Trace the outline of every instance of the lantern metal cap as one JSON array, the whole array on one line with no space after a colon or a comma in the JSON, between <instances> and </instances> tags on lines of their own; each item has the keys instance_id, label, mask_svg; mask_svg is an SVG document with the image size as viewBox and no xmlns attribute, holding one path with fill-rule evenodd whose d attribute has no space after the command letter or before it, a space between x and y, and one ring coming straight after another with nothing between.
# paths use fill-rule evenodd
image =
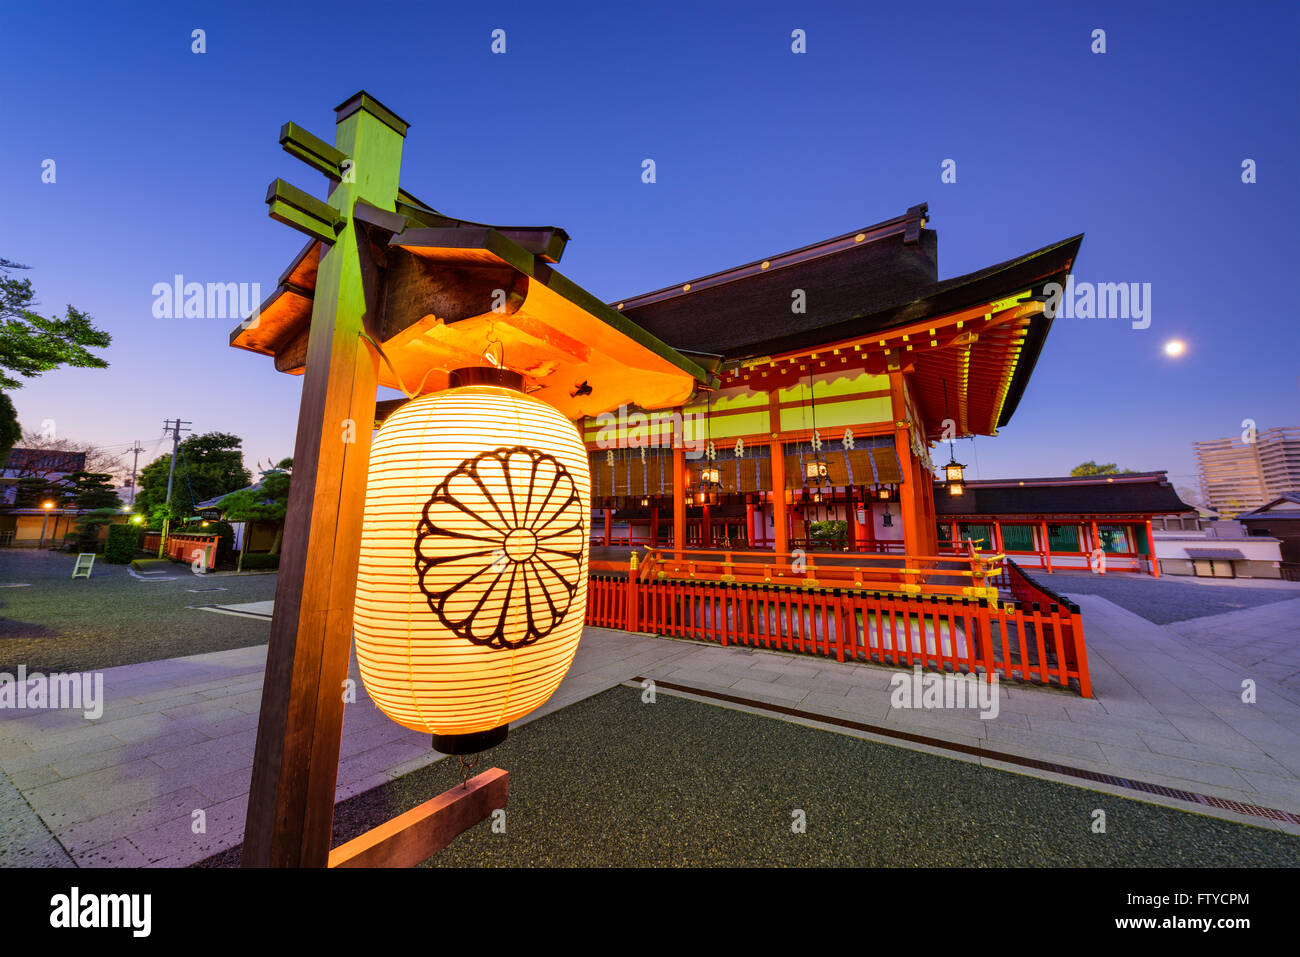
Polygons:
<instances>
[{"instance_id":1,"label":"lantern metal cap","mask_svg":"<svg viewBox=\"0 0 1300 957\"><path fill-rule=\"evenodd\" d=\"M509 724L504 724L491 730L457 735L432 734L432 748L445 755L461 755L476 754L489 749L505 741L508 734Z\"/></svg>"},{"instance_id":2,"label":"lantern metal cap","mask_svg":"<svg viewBox=\"0 0 1300 957\"><path fill-rule=\"evenodd\" d=\"M449 384L452 388L475 385L486 385L507 388L522 392L524 391L524 375L512 370L491 366L479 366L456 369L449 374Z\"/></svg>"}]
</instances>

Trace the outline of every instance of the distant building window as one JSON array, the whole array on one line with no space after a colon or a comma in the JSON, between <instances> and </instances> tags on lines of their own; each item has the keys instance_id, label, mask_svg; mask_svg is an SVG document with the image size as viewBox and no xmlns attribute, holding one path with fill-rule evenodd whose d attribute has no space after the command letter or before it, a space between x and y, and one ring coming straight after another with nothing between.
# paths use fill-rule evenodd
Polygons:
<instances>
[{"instance_id":1,"label":"distant building window","mask_svg":"<svg viewBox=\"0 0 1300 957\"><path fill-rule=\"evenodd\" d=\"M1050 550L1060 552L1080 552L1079 531L1077 525L1049 524L1048 528Z\"/></svg>"},{"instance_id":2,"label":"distant building window","mask_svg":"<svg viewBox=\"0 0 1300 957\"><path fill-rule=\"evenodd\" d=\"M968 540L972 540L979 548L987 550L993 548L992 529L990 525L960 523L959 529L960 544L964 547Z\"/></svg>"},{"instance_id":3,"label":"distant building window","mask_svg":"<svg viewBox=\"0 0 1300 957\"><path fill-rule=\"evenodd\" d=\"M1130 545L1128 529L1123 526L1098 526L1098 533L1104 552L1109 554L1130 553L1134 550Z\"/></svg>"},{"instance_id":4,"label":"distant building window","mask_svg":"<svg viewBox=\"0 0 1300 957\"><path fill-rule=\"evenodd\" d=\"M1030 552L1035 550L1033 525L1002 525L1001 532L1004 550L1014 552Z\"/></svg>"}]
</instances>

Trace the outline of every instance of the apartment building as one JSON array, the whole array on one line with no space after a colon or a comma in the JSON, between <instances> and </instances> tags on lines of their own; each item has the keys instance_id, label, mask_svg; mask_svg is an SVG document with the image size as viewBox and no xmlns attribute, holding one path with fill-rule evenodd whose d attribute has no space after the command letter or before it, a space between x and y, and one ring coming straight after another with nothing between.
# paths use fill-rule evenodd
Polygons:
<instances>
[{"instance_id":1,"label":"apartment building","mask_svg":"<svg viewBox=\"0 0 1300 957\"><path fill-rule=\"evenodd\" d=\"M1209 505L1227 519L1258 508L1287 492L1300 491L1300 427L1277 427L1255 432L1253 442L1240 437L1193 442L1202 492Z\"/></svg>"}]
</instances>

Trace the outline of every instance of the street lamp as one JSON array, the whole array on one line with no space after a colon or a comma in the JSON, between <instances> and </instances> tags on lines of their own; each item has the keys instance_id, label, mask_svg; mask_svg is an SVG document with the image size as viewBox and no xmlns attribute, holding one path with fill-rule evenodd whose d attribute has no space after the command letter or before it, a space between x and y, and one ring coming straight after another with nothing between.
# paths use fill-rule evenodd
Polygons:
<instances>
[{"instance_id":1,"label":"street lamp","mask_svg":"<svg viewBox=\"0 0 1300 957\"><path fill-rule=\"evenodd\" d=\"M42 528L38 549L44 547L45 537L49 514L54 507L54 502L48 500L42 503L42 507L45 511L43 519Z\"/></svg>"}]
</instances>

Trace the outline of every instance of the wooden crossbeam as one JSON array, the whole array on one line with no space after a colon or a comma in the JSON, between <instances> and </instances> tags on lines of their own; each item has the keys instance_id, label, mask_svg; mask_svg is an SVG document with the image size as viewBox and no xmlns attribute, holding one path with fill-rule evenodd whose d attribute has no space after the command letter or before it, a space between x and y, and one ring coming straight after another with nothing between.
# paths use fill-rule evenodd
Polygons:
<instances>
[{"instance_id":1,"label":"wooden crossbeam","mask_svg":"<svg viewBox=\"0 0 1300 957\"><path fill-rule=\"evenodd\" d=\"M281 128L279 140L281 147L287 152L334 180L342 180L345 174L344 164L348 159L346 154L290 121Z\"/></svg>"},{"instance_id":2,"label":"wooden crossbeam","mask_svg":"<svg viewBox=\"0 0 1300 957\"><path fill-rule=\"evenodd\" d=\"M338 209L277 178L268 188L266 200L271 218L329 244L333 244L346 221Z\"/></svg>"},{"instance_id":3,"label":"wooden crossbeam","mask_svg":"<svg viewBox=\"0 0 1300 957\"><path fill-rule=\"evenodd\" d=\"M457 836L506 806L508 795L508 772L497 768L492 768L397 817L332 850L327 864L331 868L386 867L401 868L414 867L444 848Z\"/></svg>"}]
</instances>

